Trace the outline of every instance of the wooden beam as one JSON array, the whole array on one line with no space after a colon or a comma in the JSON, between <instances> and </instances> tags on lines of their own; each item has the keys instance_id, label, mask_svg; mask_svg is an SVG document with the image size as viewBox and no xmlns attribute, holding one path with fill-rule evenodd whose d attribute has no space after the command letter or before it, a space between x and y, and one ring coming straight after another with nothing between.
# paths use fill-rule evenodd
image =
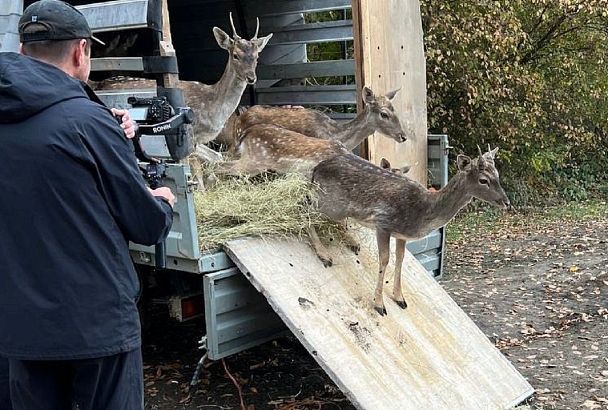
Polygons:
<instances>
[{"instance_id":1,"label":"wooden beam","mask_svg":"<svg viewBox=\"0 0 608 410\"><path fill-rule=\"evenodd\" d=\"M427 131L426 108L426 72L419 0L356 0L360 7L357 13L360 19L361 61L363 82L358 84L369 86L377 94L383 94L400 87L400 92L392 102L406 132L410 133L408 142L400 144L376 134L369 138L367 152L371 161L378 164L383 156L395 166L408 164L413 167L407 175L426 186L427 176Z\"/></svg>"},{"instance_id":2,"label":"wooden beam","mask_svg":"<svg viewBox=\"0 0 608 410\"><path fill-rule=\"evenodd\" d=\"M168 7L168 0L162 0L162 40L160 43L160 56L171 56L175 57L176 55L175 49L173 48ZM179 74L164 74L163 77L164 88L177 88L179 81Z\"/></svg>"},{"instance_id":3,"label":"wooden beam","mask_svg":"<svg viewBox=\"0 0 608 410\"><path fill-rule=\"evenodd\" d=\"M355 78L357 86L356 100L357 110L360 113L363 108L361 96L362 87L365 85L365 80L363 66L363 47L361 15L361 4L360 0L352 0L353 41L355 62ZM366 159L369 159L369 152L368 139L366 138L359 147L359 155Z\"/></svg>"}]
</instances>

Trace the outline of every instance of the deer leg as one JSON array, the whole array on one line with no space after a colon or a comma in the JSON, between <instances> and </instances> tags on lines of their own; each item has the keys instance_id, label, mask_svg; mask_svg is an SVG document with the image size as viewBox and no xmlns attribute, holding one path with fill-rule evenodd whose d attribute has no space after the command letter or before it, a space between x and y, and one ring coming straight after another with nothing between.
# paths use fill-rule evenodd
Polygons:
<instances>
[{"instance_id":1,"label":"deer leg","mask_svg":"<svg viewBox=\"0 0 608 410\"><path fill-rule=\"evenodd\" d=\"M204 190L206 187L205 180L204 182L203 166L199 157L195 155L191 155L187 158L187 162L190 168L192 174L192 178L197 184L197 189Z\"/></svg>"},{"instance_id":2,"label":"deer leg","mask_svg":"<svg viewBox=\"0 0 608 410\"><path fill-rule=\"evenodd\" d=\"M264 170L242 159L226 161L220 164L216 170L217 175L230 175L234 176L245 175L254 176L260 174Z\"/></svg>"},{"instance_id":3,"label":"deer leg","mask_svg":"<svg viewBox=\"0 0 608 410\"><path fill-rule=\"evenodd\" d=\"M312 246L319 259L320 259L325 267L332 266L333 262L330 254L326 247L322 244L319 238L316 230L313 225L308 228L308 233L310 240Z\"/></svg>"},{"instance_id":4,"label":"deer leg","mask_svg":"<svg viewBox=\"0 0 608 410\"><path fill-rule=\"evenodd\" d=\"M346 234L345 237L345 243L350 250L356 255L358 255L360 251L361 248L359 243L353 238L350 235Z\"/></svg>"},{"instance_id":5,"label":"deer leg","mask_svg":"<svg viewBox=\"0 0 608 410\"><path fill-rule=\"evenodd\" d=\"M201 160L201 162L214 162L221 161L222 157L221 153L217 152L203 144L197 144L193 154Z\"/></svg>"},{"instance_id":6,"label":"deer leg","mask_svg":"<svg viewBox=\"0 0 608 410\"><path fill-rule=\"evenodd\" d=\"M396 302L401 308L405 309L408 306L403 295L401 285L401 277L402 265L404 257L406 241L401 239L395 239L396 247L395 255L396 253L395 267L394 278L393 297Z\"/></svg>"},{"instance_id":7,"label":"deer leg","mask_svg":"<svg viewBox=\"0 0 608 410\"><path fill-rule=\"evenodd\" d=\"M378 229L376 233L379 261L379 272L377 285L375 291L373 304L376 311L383 317L386 313L385 306L383 300L383 289L385 272L388 264L390 253L390 233Z\"/></svg>"}]
</instances>

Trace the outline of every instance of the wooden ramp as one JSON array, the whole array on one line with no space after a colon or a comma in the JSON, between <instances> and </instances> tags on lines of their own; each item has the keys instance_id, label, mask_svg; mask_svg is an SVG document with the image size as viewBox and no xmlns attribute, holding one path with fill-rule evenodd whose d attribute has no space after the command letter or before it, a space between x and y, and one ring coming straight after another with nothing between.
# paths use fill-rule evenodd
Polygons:
<instances>
[{"instance_id":1,"label":"wooden ramp","mask_svg":"<svg viewBox=\"0 0 608 410\"><path fill-rule=\"evenodd\" d=\"M333 248L334 266L326 268L319 262L309 245L295 240L266 240L249 238L228 242L225 250L253 285L266 297L272 307L323 368L357 408L373 410L408 409L474 410L507 409L516 405L533 393L533 389L439 285L407 250L404 265L403 291L409 306L403 311L390 297L392 283L386 286L384 298L388 314L382 317L372 310L371 303L376 277L375 246L367 234L360 234L364 246L358 257L346 249Z\"/></svg>"}]
</instances>

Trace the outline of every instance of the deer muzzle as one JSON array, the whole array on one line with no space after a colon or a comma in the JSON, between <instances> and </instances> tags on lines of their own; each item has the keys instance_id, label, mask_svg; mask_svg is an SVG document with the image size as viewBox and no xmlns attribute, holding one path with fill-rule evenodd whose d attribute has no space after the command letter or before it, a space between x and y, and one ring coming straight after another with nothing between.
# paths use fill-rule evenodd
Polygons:
<instances>
[{"instance_id":1,"label":"deer muzzle","mask_svg":"<svg viewBox=\"0 0 608 410\"><path fill-rule=\"evenodd\" d=\"M255 83L257 79L256 75L254 74L252 75L250 74L246 76L246 82L251 85Z\"/></svg>"},{"instance_id":2,"label":"deer muzzle","mask_svg":"<svg viewBox=\"0 0 608 410\"><path fill-rule=\"evenodd\" d=\"M506 210L511 210L512 208L512 206L509 200L507 199L505 200L498 200L497 203L499 206Z\"/></svg>"}]
</instances>

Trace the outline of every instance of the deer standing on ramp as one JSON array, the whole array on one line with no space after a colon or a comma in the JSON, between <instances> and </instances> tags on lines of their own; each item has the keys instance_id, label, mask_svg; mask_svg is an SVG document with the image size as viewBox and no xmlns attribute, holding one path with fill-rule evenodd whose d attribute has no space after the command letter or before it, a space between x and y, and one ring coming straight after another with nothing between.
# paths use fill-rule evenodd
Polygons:
<instances>
[{"instance_id":1,"label":"deer standing on ramp","mask_svg":"<svg viewBox=\"0 0 608 410\"><path fill-rule=\"evenodd\" d=\"M458 173L439 191L430 191L416 181L380 168L353 155L339 155L320 163L313 171L313 181L318 184L318 202L319 210L335 221L351 218L366 226L375 228L379 257L379 273L372 306L381 316L386 314L382 294L385 271L389 260L391 236L395 237L397 249L393 296L398 305L403 308L408 307L401 289L401 269L406 241L420 238L450 221L458 211L475 197L505 209L510 208L510 202L500 184L498 172L495 167L494 160L498 147L485 153L479 152L479 157L473 160L464 154L457 157ZM320 242L316 233L312 231L311 238L315 250L326 266L331 264L328 252Z\"/></svg>"},{"instance_id":2,"label":"deer standing on ramp","mask_svg":"<svg viewBox=\"0 0 608 410\"><path fill-rule=\"evenodd\" d=\"M218 45L227 51L229 56L223 75L217 83L209 85L194 81L180 81L178 87L184 91L186 103L193 109L194 115L193 129L195 149L195 156L204 161L220 159L220 155L204 145L217 137L227 120L237 107L247 84L253 84L258 80L255 71L257 66L259 53L264 49L273 34L258 38L259 26L259 18L257 24L255 35L249 40L243 39L237 34L232 17L230 12L230 20L233 32L233 38L218 27L213 27L213 32ZM122 78L105 80L96 86L96 90L144 88L154 88L157 84L152 80L126 78Z\"/></svg>"},{"instance_id":3,"label":"deer standing on ramp","mask_svg":"<svg viewBox=\"0 0 608 410\"><path fill-rule=\"evenodd\" d=\"M366 138L376 131L400 143L414 136L414 130L408 127L404 130L401 122L391 102L398 93L399 89L390 92L385 95L376 96L370 88L364 86L363 91L364 109L352 120L345 122L336 121L320 111L303 108L289 108L259 105L251 107L236 119L238 130L245 130L251 126L263 124L271 124L315 138L338 141L344 144L348 150L353 150ZM239 139L237 134L233 141L227 140L223 141L225 144L236 148Z\"/></svg>"}]
</instances>

